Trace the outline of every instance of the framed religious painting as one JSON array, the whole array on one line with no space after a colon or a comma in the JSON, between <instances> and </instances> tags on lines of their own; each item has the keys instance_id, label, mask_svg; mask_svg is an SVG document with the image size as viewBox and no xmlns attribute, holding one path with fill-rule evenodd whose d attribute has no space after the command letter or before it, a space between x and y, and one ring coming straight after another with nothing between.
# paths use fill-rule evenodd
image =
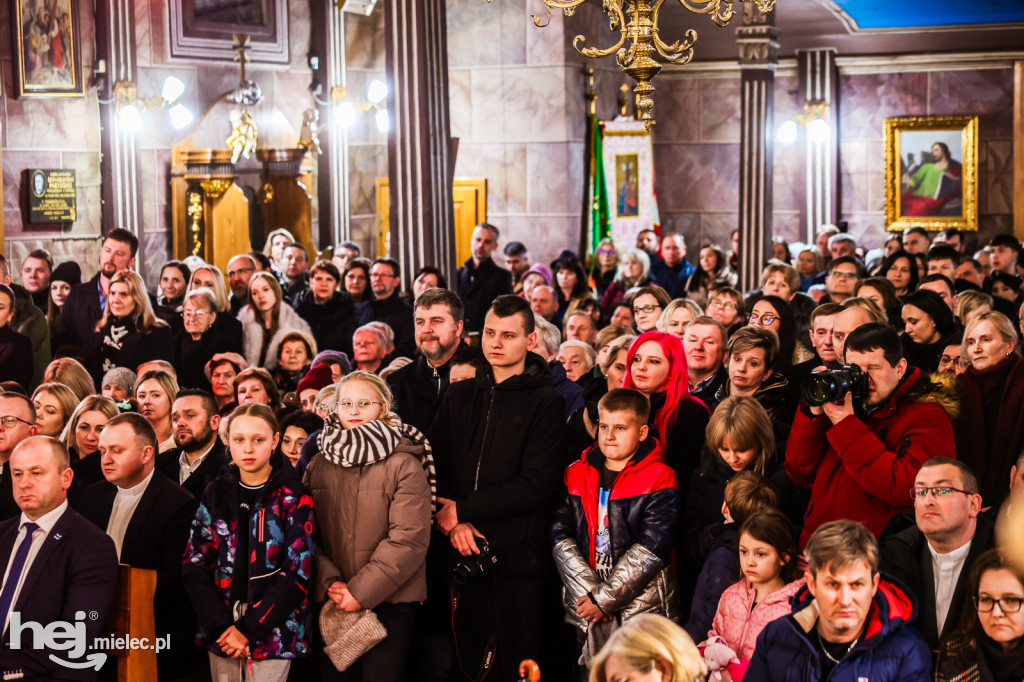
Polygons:
<instances>
[{"instance_id":1,"label":"framed religious painting","mask_svg":"<svg viewBox=\"0 0 1024 682\"><path fill-rule=\"evenodd\" d=\"M10 0L12 21L11 25L16 95L20 97L50 98L83 96L83 89L80 41L81 37L77 0Z\"/></svg>"},{"instance_id":2,"label":"framed religious painting","mask_svg":"<svg viewBox=\"0 0 1024 682\"><path fill-rule=\"evenodd\" d=\"M886 226L889 231L901 231L913 225L936 231L951 228L975 232L978 228L978 116L928 116L923 117L899 117L886 119L884 132L886 199L885 204Z\"/></svg>"},{"instance_id":3,"label":"framed religious painting","mask_svg":"<svg viewBox=\"0 0 1024 682\"><path fill-rule=\"evenodd\" d=\"M249 36L247 55L252 62L285 64L289 62L288 0L169 0L170 50L172 58L192 60L215 60L232 61L236 58L235 35Z\"/></svg>"},{"instance_id":4,"label":"framed religious painting","mask_svg":"<svg viewBox=\"0 0 1024 682\"><path fill-rule=\"evenodd\" d=\"M631 248L639 232L653 228L660 223L654 185L653 149L650 134L643 122L632 119L603 121L602 147L605 182L608 193L608 215L611 237L620 248Z\"/></svg>"}]
</instances>

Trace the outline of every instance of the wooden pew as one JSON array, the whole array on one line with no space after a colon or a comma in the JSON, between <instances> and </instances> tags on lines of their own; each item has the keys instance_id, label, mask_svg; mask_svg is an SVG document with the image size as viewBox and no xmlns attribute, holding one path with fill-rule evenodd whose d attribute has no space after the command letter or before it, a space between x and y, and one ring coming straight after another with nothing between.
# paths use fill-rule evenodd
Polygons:
<instances>
[{"instance_id":1,"label":"wooden pew","mask_svg":"<svg viewBox=\"0 0 1024 682\"><path fill-rule=\"evenodd\" d=\"M156 632L153 603L157 577L156 570L134 568L125 564L120 564L118 587L105 623L103 636L122 639L126 642L133 638L146 639L149 646L145 649L132 649L127 646L108 649L105 653L117 660L117 678L119 682L156 682L158 678L155 644Z\"/></svg>"}]
</instances>

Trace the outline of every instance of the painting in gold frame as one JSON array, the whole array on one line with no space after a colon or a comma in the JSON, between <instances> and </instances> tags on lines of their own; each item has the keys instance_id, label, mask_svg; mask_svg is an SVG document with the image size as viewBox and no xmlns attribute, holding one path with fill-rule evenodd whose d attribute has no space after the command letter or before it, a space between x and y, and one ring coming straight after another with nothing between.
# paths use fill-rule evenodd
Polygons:
<instances>
[{"instance_id":1,"label":"painting in gold frame","mask_svg":"<svg viewBox=\"0 0 1024 682\"><path fill-rule=\"evenodd\" d=\"M976 232L978 224L978 116L926 116L921 117L898 117L886 119L884 132L886 197L885 206L887 231L901 231L913 225L936 231L951 228Z\"/></svg>"},{"instance_id":2,"label":"painting in gold frame","mask_svg":"<svg viewBox=\"0 0 1024 682\"><path fill-rule=\"evenodd\" d=\"M17 97L83 97L82 67L80 59L80 30L77 0L9 0L13 11L11 31L15 58L14 69Z\"/></svg>"}]
</instances>

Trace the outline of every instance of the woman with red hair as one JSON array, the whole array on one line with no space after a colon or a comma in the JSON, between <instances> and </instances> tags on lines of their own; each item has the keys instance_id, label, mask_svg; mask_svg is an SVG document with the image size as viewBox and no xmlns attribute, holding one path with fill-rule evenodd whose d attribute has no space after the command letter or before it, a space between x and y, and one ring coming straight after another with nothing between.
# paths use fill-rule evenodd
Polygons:
<instances>
[{"instance_id":1,"label":"woman with red hair","mask_svg":"<svg viewBox=\"0 0 1024 682\"><path fill-rule=\"evenodd\" d=\"M686 360L683 345L679 338L666 332L652 331L640 334L627 351L626 363L629 370L623 380L623 387L639 390L649 397L651 404L650 425L655 436L664 444L667 463L675 470L680 486L680 499L685 500L691 478L700 461L700 453L705 441L705 430L709 420L709 411L702 401L690 395Z\"/></svg>"}]
</instances>

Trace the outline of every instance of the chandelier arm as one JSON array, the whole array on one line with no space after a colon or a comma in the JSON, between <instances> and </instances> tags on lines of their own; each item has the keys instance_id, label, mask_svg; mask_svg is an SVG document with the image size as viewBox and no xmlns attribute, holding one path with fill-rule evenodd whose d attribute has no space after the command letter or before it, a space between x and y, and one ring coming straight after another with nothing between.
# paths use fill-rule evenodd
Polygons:
<instances>
[{"instance_id":1,"label":"chandelier arm","mask_svg":"<svg viewBox=\"0 0 1024 682\"><path fill-rule=\"evenodd\" d=\"M586 41L586 37L578 34L573 41L574 48L584 56L590 58L600 58L608 56L616 52L621 52L626 39L627 33L625 18L623 14L621 0L610 0L604 4L604 11L608 14L613 25L617 24L620 35L618 42L606 49L591 47L581 47ZM545 4L550 1L554 2L558 0L545 0ZM614 15L611 14L614 9Z\"/></svg>"},{"instance_id":2,"label":"chandelier arm","mask_svg":"<svg viewBox=\"0 0 1024 682\"><path fill-rule=\"evenodd\" d=\"M625 22L624 16L621 10L621 1L617 5L619 15L622 34L622 38L618 44L619 48L616 55L616 61L620 68L624 69L628 66L633 63L636 58L639 42L634 34L631 38L628 49L622 46L630 32ZM630 26L634 25L638 22L637 12L638 2L633 2L631 6L632 10L630 17L631 21Z\"/></svg>"},{"instance_id":3,"label":"chandelier arm","mask_svg":"<svg viewBox=\"0 0 1024 682\"><path fill-rule=\"evenodd\" d=\"M659 54L672 64L686 64L693 58L693 46L697 38L696 32L692 29L687 30L684 35L684 42L676 41L670 45L660 38L659 19L659 14L665 0L657 0L652 9L651 17L652 23L652 43ZM681 3L685 4L685 0L680 0Z\"/></svg>"},{"instance_id":4,"label":"chandelier arm","mask_svg":"<svg viewBox=\"0 0 1024 682\"><path fill-rule=\"evenodd\" d=\"M544 28L549 25L552 13L551 9L559 9L563 11L566 16L572 16L576 8L587 0L544 0L546 15L545 20L541 20L537 15L531 15L536 26Z\"/></svg>"}]
</instances>

